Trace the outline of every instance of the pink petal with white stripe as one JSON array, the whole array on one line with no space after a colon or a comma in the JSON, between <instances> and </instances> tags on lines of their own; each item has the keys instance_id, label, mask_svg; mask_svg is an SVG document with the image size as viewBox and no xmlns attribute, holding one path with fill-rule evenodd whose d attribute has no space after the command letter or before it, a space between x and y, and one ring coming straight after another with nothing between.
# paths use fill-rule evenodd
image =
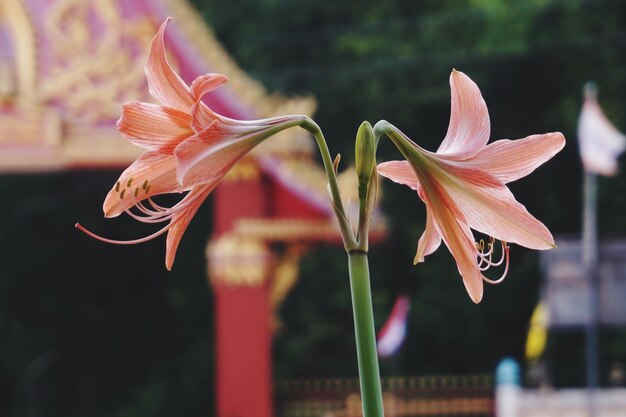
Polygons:
<instances>
[{"instance_id":1,"label":"pink petal with white stripe","mask_svg":"<svg viewBox=\"0 0 626 417\"><path fill-rule=\"evenodd\" d=\"M118 130L131 142L138 146L151 150L160 150L166 153L172 153L174 148L183 140L194 134L191 128L191 116L187 113L171 108L149 103L135 102L126 102L122 108L122 114L117 123Z\"/></svg>"},{"instance_id":2,"label":"pink petal with white stripe","mask_svg":"<svg viewBox=\"0 0 626 417\"><path fill-rule=\"evenodd\" d=\"M439 154L474 154L484 147L488 141L490 133L490 122L487 107L478 87L468 76L461 72L453 70L450 76L451 96L451 113L448 131L437 152Z\"/></svg>"},{"instance_id":3,"label":"pink petal with white stripe","mask_svg":"<svg viewBox=\"0 0 626 417\"><path fill-rule=\"evenodd\" d=\"M164 35L165 29L172 18L168 18L160 27L157 33L152 40L147 64L145 68L145 72L148 83L150 94L162 104L168 107L171 107L181 111L189 113L194 101L187 85L171 67L168 62L165 54Z\"/></svg>"},{"instance_id":4,"label":"pink petal with white stripe","mask_svg":"<svg viewBox=\"0 0 626 417\"><path fill-rule=\"evenodd\" d=\"M474 167L487 171L496 178L504 183L508 183L528 175L559 152L565 146L565 139L561 132L553 132L544 134L532 135L522 139L514 140L499 140L486 146L473 157L464 162Z\"/></svg>"}]
</instances>

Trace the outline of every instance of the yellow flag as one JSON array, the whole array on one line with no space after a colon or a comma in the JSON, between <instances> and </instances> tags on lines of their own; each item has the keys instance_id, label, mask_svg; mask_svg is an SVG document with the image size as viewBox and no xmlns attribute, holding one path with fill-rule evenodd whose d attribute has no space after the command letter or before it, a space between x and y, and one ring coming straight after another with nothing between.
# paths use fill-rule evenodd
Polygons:
<instances>
[{"instance_id":1,"label":"yellow flag","mask_svg":"<svg viewBox=\"0 0 626 417\"><path fill-rule=\"evenodd\" d=\"M549 308L544 303L540 301L535 308L531 317L526 344L525 355L527 360L532 361L539 359L544 352L547 340L549 316Z\"/></svg>"}]
</instances>

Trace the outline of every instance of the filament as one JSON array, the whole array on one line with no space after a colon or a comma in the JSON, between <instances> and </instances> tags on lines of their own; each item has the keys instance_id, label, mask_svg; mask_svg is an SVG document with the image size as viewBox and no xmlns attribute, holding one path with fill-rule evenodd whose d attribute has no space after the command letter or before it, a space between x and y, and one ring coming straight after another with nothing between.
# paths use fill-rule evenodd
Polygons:
<instances>
[{"instance_id":1,"label":"filament","mask_svg":"<svg viewBox=\"0 0 626 417\"><path fill-rule=\"evenodd\" d=\"M478 254L480 260L477 266L483 270L483 263L487 265L485 268L489 268L492 263L491 261L494 248L494 244L495 240L492 238L491 242L488 245L489 250L486 253L484 250L485 247L484 240L481 239L477 244Z\"/></svg>"},{"instance_id":2,"label":"filament","mask_svg":"<svg viewBox=\"0 0 626 417\"><path fill-rule=\"evenodd\" d=\"M505 245L504 250L506 253L506 255L502 257L504 258L505 256L506 260L505 269L502 275L499 279L496 280L492 280L487 278L483 276L482 279L486 282L490 284L498 284L502 282L505 278L507 275L509 267L509 251L510 247Z\"/></svg>"},{"instance_id":3,"label":"filament","mask_svg":"<svg viewBox=\"0 0 626 417\"><path fill-rule=\"evenodd\" d=\"M78 223L74 226L78 229L91 237L104 242L114 244L125 245L129 245L142 243L148 241L157 237L163 234L169 230L173 223L167 225L158 231L148 236L142 238L131 240L115 240L106 238L98 235L88 230Z\"/></svg>"},{"instance_id":4,"label":"filament","mask_svg":"<svg viewBox=\"0 0 626 417\"><path fill-rule=\"evenodd\" d=\"M215 184L207 184L202 187L195 190L193 194L186 194L181 200L171 207L167 208L157 204L149 197L147 197L124 210L128 215L134 219L144 223L155 223L170 222L156 232L142 238L130 240L118 240L106 238L88 230L80 224L76 222L75 227L89 236L96 239L107 243L125 245L137 244L145 242L155 238L167 232L173 225L177 223L177 220L172 221L175 215L204 199ZM145 182L147 194L150 185ZM132 211L134 207L140 212L139 214ZM126 189L122 189L120 197L122 197ZM127 182L131 183L132 179Z\"/></svg>"},{"instance_id":5,"label":"filament","mask_svg":"<svg viewBox=\"0 0 626 417\"><path fill-rule=\"evenodd\" d=\"M133 213L130 209L126 209L125 211L128 215L136 220L145 223L158 223L170 220L174 216L175 212L160 216L156 216L148 215L144 216Z\"/></svg>"},{"instance_id":6,"label":"filament","mask_svg":"<svg viewBox=\"0 0 626 417\"><path fill-rule=\"evenodd\" d=\"M490 241L487 245L487 250L485 250L485 244L482 239L478 242L476 242L477 254L477 266L481 272L487 271L491 268L500 266L505 263L504 271L501 277L496 280L492 280L482 276L482 279L486 282L492 284L498 284L502 282L507 275L509 267L509 259L510 257L509 252L510 248L505 241L501 241L501 248L502 248L500 260L496 261L492 260L494 251L495 241L494 237L490 237Z\"/></svg>"}]
</instances>

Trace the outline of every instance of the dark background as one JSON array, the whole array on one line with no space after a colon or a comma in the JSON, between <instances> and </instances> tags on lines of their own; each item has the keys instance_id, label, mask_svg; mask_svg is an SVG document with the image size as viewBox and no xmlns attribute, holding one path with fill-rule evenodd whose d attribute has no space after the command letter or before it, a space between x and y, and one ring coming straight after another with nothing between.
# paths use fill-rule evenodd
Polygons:
<instances>
[{"instance_id":1,"label":"dark background","mask_svg":"<svg viewBox=\"0 0 626 417\"><path fill-rule=\"evenodd\" d=\"M625 1L473 0L400 1L194 0L218 37L246 72L273 91L289 95L315 95L320 108L314 117L326 134L332 153L341 153L349 164L355 131L363 120L388 119L426 149L435 150L445 134L449 116L450 96L448 78L452 67L465 72L479 85L489 108L492 122L492 140L559 130L569 139L564 151L529 177L510 185L517 198L556 234L577 234L581 219L581 171L576 144L576 124L581 102L581 86L590 79L599 83L601 104L619 129L626 130L626 10ZM196 416L213 414L213 350L212 295L205 276L204 248L211 231L211 197L199 212L184 237L172 273L164 270L164 238L133 247L105 246L72 229L76 220L123 239L147 234L145 228L129 219L102 220L101 202L120 171L91 171L42 175L3 175L0 184L0 254L0 416ZM502 285L487 288L483 302L475 306L467 296L450 255L443 246L423 264L411 266L416 243L424 227L425 209L413 191L385 182L382 206L391 227L387 241L371 249L374 306L377 326L382 325L398 293L409 293L412 303L407 341L396 357L381 362L382 375L492 373L503 356L513 356L523 363L523 351L529 318L537 300L540 285L539 254L513 245L510 275ZM275 378L351 377L357 375L345 254L337 247L319 247L303 260L300 280L279 311L283 325L275 338ZM584 385L583 339L581 331L551 333L548 349L552 381L559 387ZM626 176L599 179L599 222L601 238L622 236L626 228ZM606 328L601 335L601 380L606 385L609 363L626 361L626 333ZM399 158L390 143L381 143L378 160Z\"/></svg>"}]
</instances>

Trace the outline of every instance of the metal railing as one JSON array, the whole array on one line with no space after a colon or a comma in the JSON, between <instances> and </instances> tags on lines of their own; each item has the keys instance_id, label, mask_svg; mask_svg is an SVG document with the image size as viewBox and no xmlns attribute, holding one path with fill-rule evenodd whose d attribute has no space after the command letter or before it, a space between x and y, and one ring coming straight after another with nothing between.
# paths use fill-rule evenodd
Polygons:
<instances>
[{"instance_id":1,"label":"metal railing","mask_svg":"<svg viewBox=\"0 0 626 417\"><path fill-rule=\"evenodd\" d=\"M386 417L416 417L420 416L443 417L494 417L494 383L492 375L471 375L461 376L390 377L381 379ZM361 417L362 413L360 400L358 379L322 379L278 381L275 388L276 402L276 416L281 417Z\"/></svg>"}]
</instances>

